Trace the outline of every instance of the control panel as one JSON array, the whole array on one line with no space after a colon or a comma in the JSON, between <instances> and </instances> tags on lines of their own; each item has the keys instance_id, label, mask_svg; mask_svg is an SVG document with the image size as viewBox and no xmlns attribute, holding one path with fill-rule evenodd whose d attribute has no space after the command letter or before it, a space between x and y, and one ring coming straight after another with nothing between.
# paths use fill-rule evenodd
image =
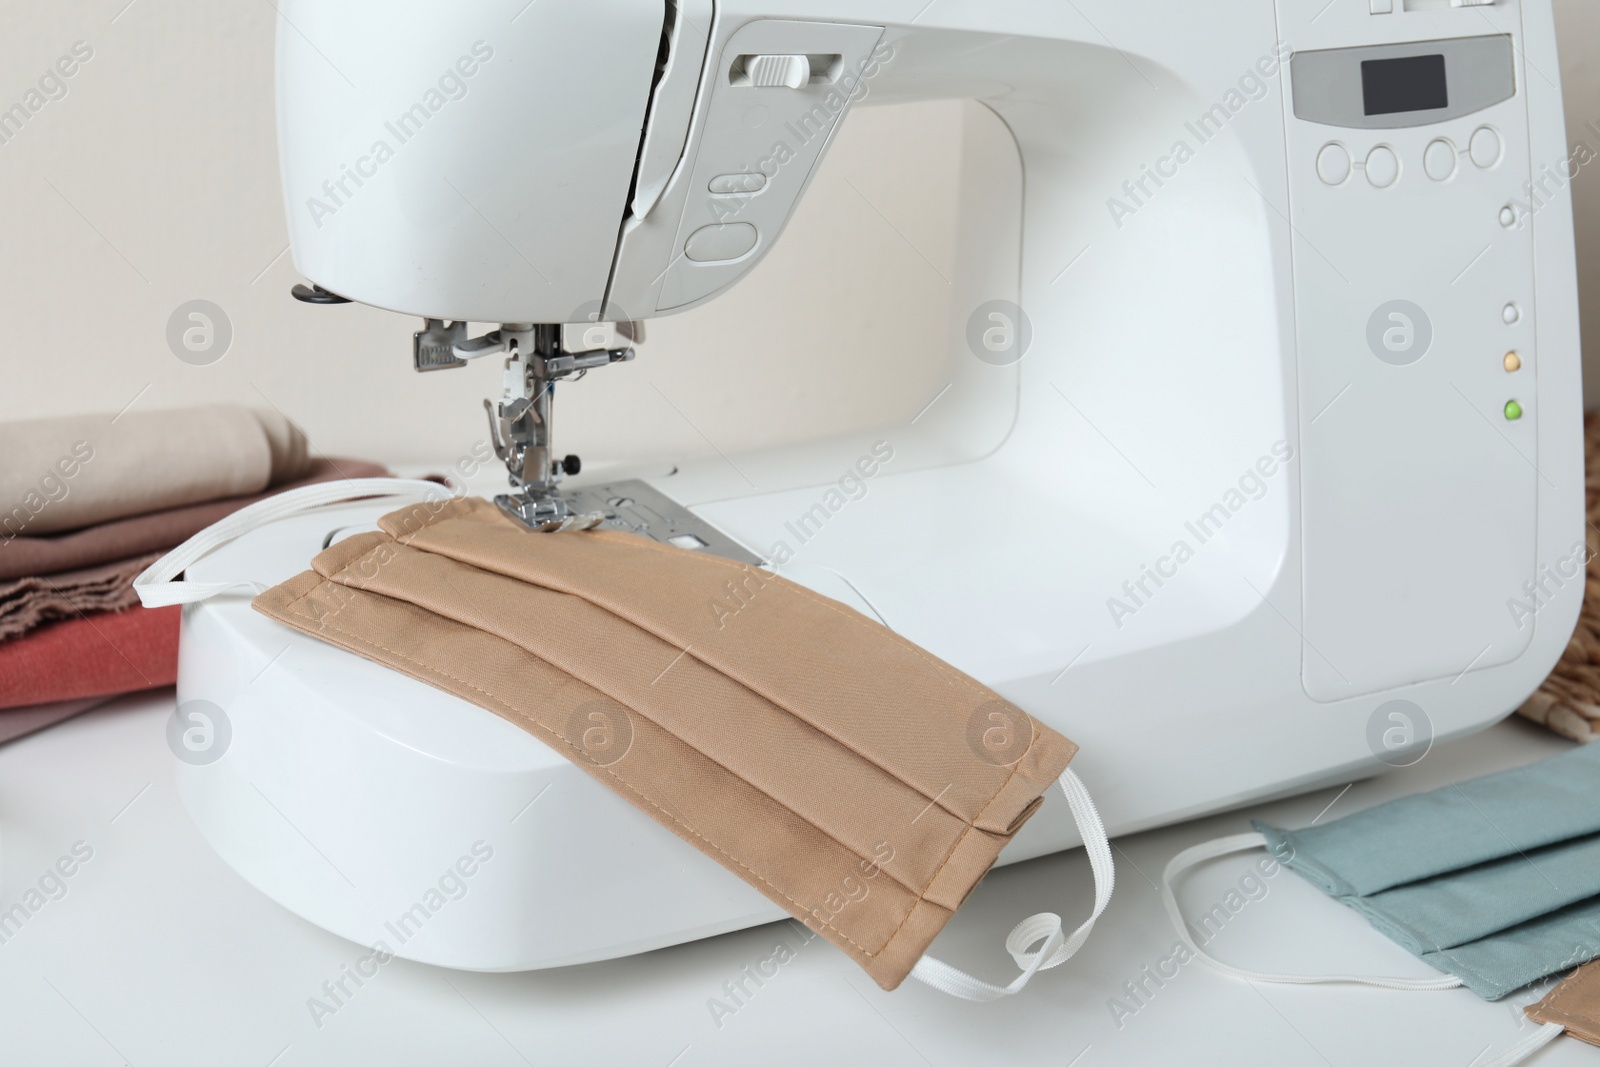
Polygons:
<instances>
[{"instance_id":1,"label":"control panel","mask_svg":"<svg viewBox=\"0 0 1600 1067\"><path fill-rule=\"evenodd\" d=\"M1533 380L1538 371L1527 113L1521 82L1518 9L1514 2L1468 6L1378 0L1317 23L1304 16L1317 6L1279 0L1294 11L1287 130L1299 375L1303 545L1303 683L1314 700L1335 701L1510 662L1531 642L1532 625L1519 625L1506 606L1534 573L1539 481Z\"/></svg>"}]
</instances>

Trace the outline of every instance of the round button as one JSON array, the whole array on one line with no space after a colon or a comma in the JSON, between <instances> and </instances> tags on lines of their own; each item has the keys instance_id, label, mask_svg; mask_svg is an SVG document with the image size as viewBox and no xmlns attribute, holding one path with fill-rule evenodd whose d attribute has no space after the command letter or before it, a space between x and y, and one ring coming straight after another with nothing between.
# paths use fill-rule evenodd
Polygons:
<instances>
[{"instance_id":1,"label":"round button","mask_svg":"<svg viewBox=\"0 0 1600 1067\"><path fill-rule=\"evenodd\" d=\"M1520 320L1521 314L1520 310L1515 303L1508 303L1503 309L1502 316L1505 323L1509 325L1515 324Z\"/></svg>"},{"instance_id":2,"label":"round button","mask_svg":"<svg viewBox=\"0 0 1600 1067\"><path fill-rule=\"evenodd\" d=\"M1477 167L1486 169L1494 166L1501 160L1503 153L1503 143L1497 131L1491 126L1482 126L1475 131L1469 143L1469 156Z\"/></svg>"},{"instance_id":3,"label":"round button","mask_svg":"<svg viewBox=\"0 0 1600 1067\"><path fill-rule=\"evenodd\" d=\"M755 226L742 222L726 224L713 224L702 227L692 233L685 244L684 254L687 259L699 263L712 263L736 260L750 252L757 244L759 234Z\"/></svg>"},{"instance_id":4,"label":"round button","mask_svg":"<svg viewBox=\"0 0 1600 1067\"><path fill-rule=\"evenodd\" d=\"M1457 163L1457 151L1455 145L1447 138L1440 138L1433 141L1427 146L1424 156L1424 169L1428 176L1435 181L1445 181L1454 174Z\"/></svg>"},{"instance_id":5,"label":"round button","mask_svg":"<svg viewBox=\"0 0 1600 1067\"><path fill-rule=\"evenodd\" d=\"M1500 224L1505 228L1510 228L1516 225L1517 221L1517 214L1515 209L1511 205L1503 206L1499 215Z\"/></svg>"},{"instance_id":6,"label":"round button","mask_svg":"<svg viewBox=\"0 0 1600 1067\"><path fill-rule=\"evenodd\" d=\"M1370 150L1365 162L1366 177L1375 188L1386 188L1394 184L1399 177L1400 167L1399 159L1391 148L1381 145Z\"/></svg>"},{"instance_id":7,"label":"round button","mask_svg":"<svg viewBox=\"0 0 1600 1067\"><path fill-rule=\"evenodd\" d=\"M1349 178L1352 168L1352 160L1345 147L1337 143L1330 142L1321 149L1317 157L1316 168L1319 177L1326 185L1337 186L1342 184Z\"/></svg>"}]
</instances>

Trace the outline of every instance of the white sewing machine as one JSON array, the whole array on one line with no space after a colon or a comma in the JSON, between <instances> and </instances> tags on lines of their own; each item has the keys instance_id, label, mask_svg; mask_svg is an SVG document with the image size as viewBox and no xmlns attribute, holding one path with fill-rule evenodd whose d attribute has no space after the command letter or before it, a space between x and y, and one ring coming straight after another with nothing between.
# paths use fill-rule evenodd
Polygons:
<instances>
[{"instance_id":1,"label":"white sewing machine","mask_svg":"<svg viewBox=\"0 0 1600 1067\"><path fill-rule=\"evenodd\" d=\"M739 0L466 0L443 4L282 0L277 78L283 174L302 299L351 300L426 318L414 355L419 370L485 357L507 362L507 392L490 411L496 441L514 476L505 504L535 526L583 525L597 511L695 549L770 561L789 577L878 618L1082 744L1077 767L1117 833L1373 773L1503 717L1535 689L1565 647L1582 598L1585 539L1577 303L1562 104L1550 0L1077 0L796 0L781 8ZM178 767L185 804L219 854L262 891L323 928L427 963L486 970L541 968L631 953L781 917L775 906L537 741L491 713L266 621L241 596L188 609L179 693L226 709L232 744L215 763ZM988 161L1005 191L965 205L960 270L951 287L954 384L914 421L846 439L680 464L670 476L566 491L552 447L547 383L628 358L630 330L557 327L662 316L710 300L749 272L776 240L850 107L938 98L976 98L1002 118L1015 141ZM333 536L399 505L391 499L286 521L237 542L189 571L201 580L289 577ZM1049 804L1011 847L1005 863L1076 845L1066 809ZM456 901L429 890L478 842L492 851ZM828 492L878 446L866 494ZM474 339L466 323L503 324Z\"/></svg>"}]
</instances>

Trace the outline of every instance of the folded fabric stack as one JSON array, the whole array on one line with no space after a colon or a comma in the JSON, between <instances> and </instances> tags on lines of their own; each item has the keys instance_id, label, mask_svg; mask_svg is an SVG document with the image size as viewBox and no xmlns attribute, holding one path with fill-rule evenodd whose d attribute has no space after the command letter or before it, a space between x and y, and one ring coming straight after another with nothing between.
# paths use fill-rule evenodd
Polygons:
<instances>
[{"instance_id":1,"label":"folded fabric stack","mask_svg":"<svg viewBox=\"0 0 1600 1067\"><path fill-rule=\"evenodd\" d=\"M310 483L384 475L382 466L350 460L310 458L304 436L279 413L226 405L167 411L60 417L0 424L0 743L43 728L121 694L174 684L177 664L178 607L144 610L132 588L133 579L155 559L218 519L271 494Z\"/></svg>"}]
</instances>

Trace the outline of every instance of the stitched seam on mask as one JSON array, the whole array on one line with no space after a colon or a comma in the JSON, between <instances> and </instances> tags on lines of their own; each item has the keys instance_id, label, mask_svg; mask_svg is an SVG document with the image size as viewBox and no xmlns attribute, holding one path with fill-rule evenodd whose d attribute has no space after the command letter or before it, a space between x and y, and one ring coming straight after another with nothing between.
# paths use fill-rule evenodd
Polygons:
<instances>
[{"instance_id":1,"label":"stitched seam on mask","mask_svg":"<svg viewBox=\"0 0 1600 1067\"><path fill-rule=\"evenodd\" d=\"M1468 965L1461 960L1450 950L1438 950L1438 955L1451 962L1457 970L1457 976L1465 979L1469 976L1481 984L1499 989L1501 983L1493 981L1476 969Z\"/></svg>"},{"instance_id":2,"label":"stitched seam on mask","mask_svg":"<svg viewBox=\"0 0 1600 1067\"><path fill-rule=\"evenodd\" d=\"M980 697L995 695L982 689L969 680L955 673L915 645L886 627L873 627L870 622L856 613L847 611L842 607L815 593L784 578L783 583L777 586L781 589L786 589L822 607L839 615L853 624L876 634L880 630L904 650L909 651L927 662L942 674L947 676L951 682L958 682ZM983 819L985 815L1001 798L1017 774L1021 764L1033 750L1033 746L1037 740L1037 735L1030 743L1029 748L1012 764L1006 777L987 800L983 801L977 815L973 817L973 822ZM639 543L628 537L607 537L607 542L643 552L657 552L680 551L651 543ZM442 515L410 534L395 539L407 547L414 547L410 542L416 536L431 526L450 518L459 520L465 518L459 515L449 516ZM742 565L713 556L702 556L702 560L742 574L750 573ZM597 603L591 598L580 593L571 593L567 590L551 590L558 592L567 592L571 595L578 596L599 608L611 614L621 616L606 605ZM812 723L777 701L771 701L796 717L831 737L835 736L831 732L824 730ZM932 802L937 804L950 815L967 823L966 818L960 814L939 803L939 797L932 797ZM884 770L926 797L928 793L906 781L896 773L885 766ZM686 652L713 670L719 670L714 665L707 663L690 648L685 648L680 650ZM646 630L677 648L677 642L650 629ZM781 578L781 575L771 574L761 574L765 578ZM475 565L457 560L455 561L467 566ZM501 575L516 580L522 580L509 575ZM750 568L758 574L762 573L756 568ZM847 743L835 737L842 745ZM541 588L551 588L542 584ZM418 551L429 551L426 549L418 549ZM869 762L877 762L869 758ZM531 582L527 584L540 584ZM864 754L863 759L868 759Z\"/></svg>"},{"instance_id":3,"label":"stitched seam on mask","mask_svg":"<svg viewBox=\"0 0 1600 1067\"><path fill-rule=\"evenodd\" d=\"M1034 749L1039 737L1039 727L1029 715L1028 720L1035 733L1028 748L1010 767L1006 776L988 800L984 802L977 815L970 821L943 805L939 805L947 814L962 820L963 830L925 886L918 895L918 901L925 900L925 895L933 886L952 861L954 857L975 827L975 823L982 820L1000 799L1017 775L1020 765ZM778 588L791 590L850 621L856 625L875 633L879 630L889 635L891 639L931 664L937 670L963 685L968 689L981 696L988 694L969 680L958 674L952 674L938 661L914 644L908 641L887 627L872 628L869 622L855 613L845 611L841 606L835 604L803 587L784 579ZM429 520L412 533L394 539L409 548L414 548L411 542L416 536L431 527L449 519L462 520L470 518L470 511L465 516L458 514L447 514L443 512L429 517ZM606 538L610 543L616 543L640 551L655 551L660 552L671 551L665 546L658 546L653 543L641 543L626 537ZM713 556L701 557L714 564L741 574L747 573L747 569L742 565ZM880 951L886 949L914 913L916 906L915 902ZM887 768L880 768L909 787L911 783L904 783L900 776ZM671 646L678 643L657 634L653 634ZM854 748L837 738L832 739L854 752ZM696 656L695 658L714 671L718 669ZM596 604L595 606L611 614L616 614L603 605ZM829 731L820 731L826 736L834 737ZM924 795L923 791L912 786L915 791ZM781 578L781 575L772 574L772 578ZM932 802L938 804L938 798L934 797ZM587 596L582 598L593 603ZM799 906L799 901L790 901ZM867 760L877 766L876 761ZM419 551L427 551L424 549L415 549ZM472 564L462 564L468 567ZM683 649L685 653L690 649Z\"/></svg>"},{"instance_id":4,"label":"stitched seam on mask","mask_svg":"<svg viewBox=\"0 0 1600 1067\"><path fill-rule=\"evenodd\" d=\"M1500 983L1489 979L1479 971L1465 964L1450 950L1439 950L1438 954L1451 961L1462 971L1466 972L1484 984L1500 989Z\"/></svg>"},{"instance_id":5,"label":"stitched seam on mask","mask_svg":"<svg viewBox=\"0 0 1600 1067\"><path fill-rule=\"evenodd\" d=\"M1574 1015L1560 1006L1563 999L1573 991L1567 987L1577 972L1573 975L1566 978L1556 989L1547 1006L1548 1009L1560 1011L1565 1015Z\"/></svg>"},{"instance_id":6,"label":"stitched seam on mask","mask_svg":"<svg viewBox=\"0 0 1600 1067\"><path fill-rule=\"evenodd\" d=\"M1026 758L1027 751L1031 751L1037 739L1038 724L1037 726L1029 716L1030 727L1035 731L1035 736L1030 739L1030 744L1029 748L1017 762L1012 765L1006 778L1002 783L999 789L983 806L976 815L973 820L969 821L963 818L942 805L939 805L940 809L948 815L961 821L962 829L961 833L957 836L947 851L944 858L925 884L921 888L906 883L897 878L894 880L906 890L915 894L918 899L926 899L926 894L932 889L934 885L953 859L956 853L964 843L971 831L976 828L974 824L982 819L1000 798L1006 788L1016 776L1018 766L1023 758ZM925 796L925 794L920 790L906 782L897 774L891 770L881 766L875 761L858 752L851 746L837 738L827 731L819 730L817 731L823 735L864 761L887 775L892 779L905 785L917 794ZM838 839L835 835L822 827L817 825L814 821L787 805L782 803L771 797L769 792L768 797L781 806L790 811L795 817L812 826L820 832L832 840L843 849L857 856L858 859L866 860L870 858L865 856L860 855L859 851ZM350 569L363 563L369 558L385 546L380 544L371 549L336 572L329 579L325 579L325 582L330 582L346 574ZM683 739L679 738L686 745L720 767L726 772L743 781L762 792L766 792L762 787L756 786L755 783L749 781L732 769L724 765L719 761L711 757ZM627 706L627 702L622 700L614 695L601 690L594 683L579 679L585 684L597 690ZM750 692L759 699L767 700L769 699L756 692L738 680L729 678L731 681ZM596 604L584 597L578 597L597 609L605 613L614 617L618 617L603 606ZM447 556L445 558L460 566L474 569L471 564L464 563ZM660 640L669 647L676 647L674 642L669 641L663 638L658 635L652 634L658 640ZM403 546L415 551L422 552L432 555L423 549L418 549L408 544L402 542ZM716 668L706 663L698 657L693 657L704 666L715 672ZM487 573L494 574L499 577L504 577L514 581L518 580L509 576L503 575L498 572L491 571ZM633 711L647 719L651 718L636 708ZM566 594L561 591L554 590L549 591L559 593L563 595L572 595L576 596L578 594ZM905 921L909 920L910 914L909 911L906 917L901 924L902 927ZM660 728L666 730L667 728L658 723L655 724ZM533 655L538 655L530 650L523 649ZM364 591L364 587L356 586L355 588L360 589ZM468 623L458 623L461 625L472 625ZM793 716L793 711L788 713ZM783 705L775 705L781 708ZM814 725L812 729L818 729ZM672 731L667 730L668 734ZM540 588L546 588L541 585ZM650 633L647 629L645 632ZM625 622L628 620L621 620Z\"/></svg>"},{"instance_id":7,"label":"stitched seam on mask","mask_svg":"<svg viewBox=\"0 0 1600 1067\"><path fill-rule=\"evenodd\" d=\"M568 671L552 663L551 666L558 671L574 678L581 683L609 698L615 700L625 707L629 707L632 712L639 715L683 744L723 770L727 774L744 782L752 788L765 794L773 803L777 804L800 821L810 825L820 833L832 841L839 847L845 851L855 855L858 860L869 861L872 857L862 855L859 850L840 840L835 834L823 827L807 816L785 803L772 796L766 789L751 781L741 774L724 764L719 760L704 752L688 741L673 734L670 729L635 707L631 707L628 702L601 687L593 682L580 678ZM976 827L971 823L961 820L961 830L949 847L943 859L924 885L920 887L907 883L896 876L891 874L897 884L902 888L915 896L917 900L926 899L926 895L932 888L935 882L952 860L954 856L966 839L969 833ZM370 591L361 586L346 586L336 581L339 577L344 576L349 569L359 565L388 545L380 544L375 546L359 557L355 559L328 578L323 579L319 586L309 590L293 603L297 603L320 586L338 584L342 588L352 588L359 592L369 592L375 596L384 596L385 594ZM870 765L883 772L892 780L899 782L901 780L897 776L874 763L860 756L851 749L824 732L818 731L848 751L862 759ZM534 651L524 648L516 642L496 634L490 634L501 640L505 640L529 654L549 664L547 658ZM452 619L457 625L466 626L484 633L489 633L469 623L458 620ZM960 818L941 806L941 810L953 818ZM915 793L921 795L919 791L903 782L900 782ZM470 565L460 563L454 560L449 561L466 568ZM910 912L908 912L906 918L901 921L901 926L910 918ZM736 680L730 679L735 684L750 691ZM413 605L424 611L429 610L418 605ZM766 699L757 694L752 692L759 699ZM456 679L470 685L465 679ZM604 611L604 608L594 605L599 610ZM670 642L662 642L673 648ZM419 548L412 551L423 552ZM707 665L707 669L714 669ZM561 596L570 594L557 594ZM464 599L466 594L461 594ZM980 811L979 818L983 815ZM410 601L401 601L406 603ZM396 652L395 654L404 654ZM412 546L404 546L409 548ZM442 557L448 559L450 557ZM913 903L913 911L915 906Z\"/></svg>"},{"instance_id":8,"label":"stitched seam on mask","mask_svg":"<svg viewBox=\"0 0 1600 1067\"><path fill-rule=\"evenodd\" d=\"M1591 963L1587 961L1579 966L1563 982L1556 992L1556 997L1552 999L1552 1006L1558 1001L1576 993L1581 982L1573 981ZM1600 989L1600 983L1595 983L1598 989ZM1600 964L1596 964L1596 968L1600 968Z\"/></svg>"},{"instance_id":9,"label":"stitched seam on mask","mask_svg":"<svg viewBox=\"0 0 1600 1067\"><path fill-rule=\"evenodd\" d=\"M354 585L347 586L334 581L329 577L324 577L313 569L312 573L319 579L318 583L299 596L285 604L283 610L287 611L293 609L310 596L326 586L337 585L341 588L354 589L359 592L366 592L365 587ZM350 568L366 561L386 545L380 543L334 572L335 576L344 575ZM322 622L321 617L314 617L320 626Z\"/></svg>"},{"instance_id":10,"label":"stitched seam on mask","mask_svg":"<svg viewBox=\"0 0 1600 1067\"><path fill-rule=\"evenodd\" d=\"M986 695L984 691L913 643L886 626L875 626L864 617L774 572L769 572L773 578L781 579L779 588L800 596L843 617L855 625L876 634L880 630L904 650L925 661L936 670L980 696ZM682 550L659 545L653 542L641 543L631 536L606 537L607 541L636 551L663 554ZM712 555L699 557L706 562L742 575L754 572L761 575L760 569Z\"/></svg>"},{"instance_id":11,"label":"stitched seam on mask","mask_svg":"<svg viewBox=\"0 0 1600 1067\"><path fill-rule=\"evenodd\" d=\"M313 586L304 593L283 605L282 610L288 612L296 608L305 600L314 593L333 583L318 574L318 584ZM294 612L306 618L321 625L321 617L301 612Z\"/></svg>"},{"instance_id":12,"label":"stitched seam on mask","mask_svg":"<svg viewBox=\"0 0 1600 1067\"><path fill-rule=\"evenodd\" d=\"M788 579L783 579L779 586L839 615L859 627L875 633L880 630L904 650L925 661L940 673L948 676L951 682L959 683L980 697L989 695L982 689L930 655L926 651L885 626L875 627L858 613L848 611L841 606ZM649 541L641 541L629 536L607 537L605 541L639 552L662 553L683 551ZM707 563L742 574L754 571L760 573L759 569L712 555L696 557ZM463 519L467 516L441 514L401 540L410 548L410 540L431 526L449 519ZM769 577L783 578L774 572Z\"/></svg>"},{"instance_id":13,"label":"stitched seam on mask","mask_svg":"<svg viewBox=\"0 0 1600 1067\"><path fill-rule=\"evenodd\" d=\"M754 572L765 579L783 579L778 587L839 615L854 625L876 634L880 630L904 651L911 653L948 678L950 683L959 683L981 698L989 694L930 655L926 651L885 626L874 627L871 621L773 572L763 573L758 569L714 556L697 557L705 562L742 575ZM640 552L655 553L681 552L681 550L649 543L640 543L630 537L606 538L606 542ZM612 609L596 604L608 612ZM410 547L409 537L405 543Z\"/></svg>"},{"instance_id":14,"label":"stitched seam on mask","mask_svg":"<svg viewBox=\"0 0 1600 1067\"><path fill-rule=\"evenodd\" d=\"M1576 979L1583 969L1581 965L1558 986L1546 1007L1547 1012L1559 1012L1565 1019L1581 1023L1590 1030L1600 1027L1600 1011L1591 1016L1581 1011L1573 1011L1561 1006L1563 1001L1576 993L1579 983Z\"/></svg>"},{"instance_id":15,"label":"stitched seam on mask","mask_svg":"<svg viewBox=\"0 0 1600 1067\"><path fill-rule=\"evenodd\" d=\"M333 575L343 575L353 567L368 560L380 550L393 542L392 537L390 542L381 542L368 549L359 556L352 559L335 571ZM331 580L331 576L324 576L313 567L312 572L319 578L319 585L328 584ZM314 587L295 599L295 604L307 597L319 587Z\"/></svg>"},{"instance_id":16,"label":"stitched seam on mask","mask_svg":"<svg viewBox=\"0 0 1600 1067\"><path fill-rule=\"evenodd\" d=\"M579 751L573 742L558 731L541 723L505 700L476 684L442 669L420 661L403 652L366 639L331 622L313 620L323 627L337 631L357 643L400 657L424 669L451 679L483 695L521 718L533 723L559 739L570 748ZM629 782L607 767L599 767L641 802L662 813L665 817L751 875L814 920L815 912L770 881L760 873L726 851L722 847L679 819L673 813L643 794ZM918 894L896 928L876 951L868 949L833 924L818 920L819 925L830 930L865 956L874 959L886 951L925 898ZM324 581L291 603L296 604L328 582ZM948 856L940 868L940 873L950 860ZM937 907L943 907L931 901L925 901Z\"/></svg>"},{"instance_id":17,"label":"stitched seam on mask","mask_svg":"<svg viewBox=\"0 0 1600 1067\"><path fill-rule=\"evenodd\" d=\"M995 796L990 799L979 812L977 816L970 822L962 819L962 831L956 838L947 851L943 859L924 885L920 889L914 886L905 883L896 878L896 882L901 885L901 887L915 895L915 899L910 908L897 926L895 930L889 937L882 948L878 950L880 954L893 940L915 912L917 902L927 899L926 894L931 891L937 881L953 860L957 853L965 843L972 831L976 828L974 824L978 821L982 819L1011 781L1016 776L1016 766L1014 763L1010 772L998 791L996 792ZM350 569L359 565L365 562L395 540L400 540L392 538L391 542L387 543L383 543L376 545L360 556L352 560L344 567L335 572L333 576L324 579L315 587L304 594L293 603L297 604L301 600L308 596L318 588L324 585L338 584L333 580L341 576L345 576ZM768 798L779 804L786 810L799 819L807 824L812 826L825 836L834 841L835 844L846 851L857 856L858 859L868 859L868 857L861 856L857 850L846 844L838 840L833 834L821 827L816 825L813 821L791 808L787 805L780 802L773 798L768 793ZM759 787L745 779L730 768L724 766L721 762L716 760L702 752L699 754L721 767L723 771L743 781L760 791L766 792ZM582 683L614 699L618 699L618 702L626 706L626 702L622 701L613 695L604 693L604 690L601 690L589 682L577 679ZM440 673L446 673L446 677L451 677L463 684L471 686L473 684L463 679L457 678L453 675L441 671ZM890 771L885 768L879 768L896 780L900 780L899 776ZM694 751L699 752L697 748L680 738L676 738L682 743L686 745ZM946 809L941 805L941 810L944 810L947 814L959 819L960 817ZM656 722L657 728L662 729L669 734L672 732ZM831 738L837 743L842 745L844 743L832 738L824 731L818 731ZM390 651L394 654L404 656L404 654L394 650L385 649L385 651ZM791 898L785 897L785 899L789 899L798 907L804 907L797 901L793 901ZM651 717L644 715L636 709L633 709L635 713L643 716L644 718L648 719ZM1037 731L1037 724L1033 723L1031 717L1029 719L1030 725ZM362 586L346 587L349 588L355 588L359 591L366 591ZM404 547L410 548L414 551L424 551L426 550L416 549L409 545L405 545ZM462 566L470 566L459 561L451 560ZM341 632L349 634L349 632L337 627L333 627ZM524 649L523 651L529 652L530 655L535 655L537 658L544 659L540 657L528 650ZM1034 741L1031 740L1028 752L1032 750ZM598 605L593 605L604 612L606 609ZM426 667L427 665L415 660L410 661L416 662L420 665ZM878 765L874 762L868 759L867 762L874 766ZM703 664L714 671L716 669L708 664ZM843 745L849 751L855 751L847 745ZM570 741L563 737L562 740L570 745ZM485 691L485 695L492 697L491 699L497 699ZM668 641L663 641L671 647L673 643ZM867 952L866 948L859 946L863 952ZM914 792L922 792L912 787ZM458 625L471 625L464 623L458 623ZM840 931L841 938L846 936ZM324 623L324 625L333 625L330 623ZM738 683L735 679L736 684L740 684L743 687L742 683ZM868 955L877 955L869 952ZM375 593L371 595L383 595ZM356 636L350 633L350 636L354 637ZM1025 751L1023 759L1027 755ZM754 694L759 697L761 694ZM851 944L856 944L852 940ZM383 646L374 646L378 648ZM407 656L406 659L412 659ZM562 672L570 674L571 672ZM938 907L943 905L934 905ZM831 929L837 929L830 926ZM772 887L776 890L776 886ZM657 639L664 640L658 637ZM516 709L512 708L513 712ZM903 784L910 784L901 782ZM515 642L510 643L515 644ZM510 705L505 706L510 707Z\"/></svg>"}]
</instances>

